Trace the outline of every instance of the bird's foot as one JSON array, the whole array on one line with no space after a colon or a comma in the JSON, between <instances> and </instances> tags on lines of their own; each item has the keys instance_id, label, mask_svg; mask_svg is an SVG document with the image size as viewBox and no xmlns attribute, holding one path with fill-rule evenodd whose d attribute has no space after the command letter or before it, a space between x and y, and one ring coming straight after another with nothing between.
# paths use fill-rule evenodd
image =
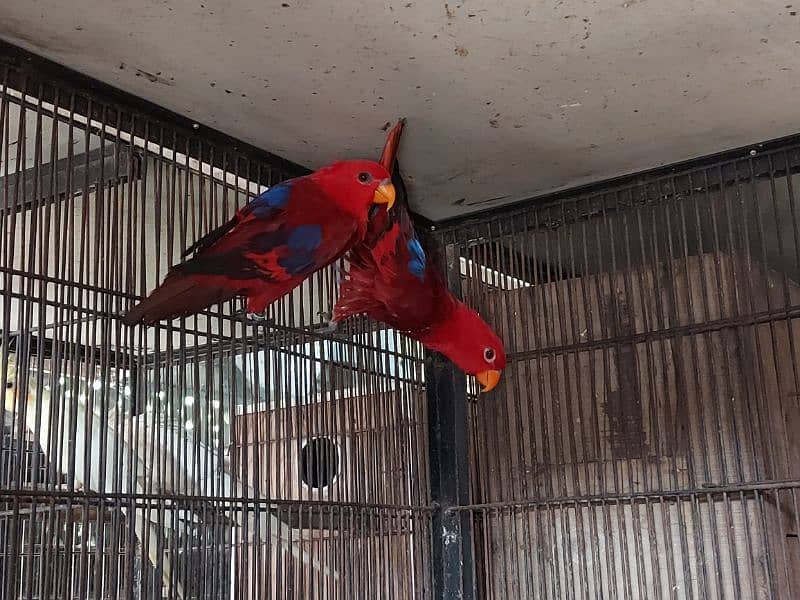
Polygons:
<instances>
[{"instance_id":1,"label":"bird's foot","mask_svg":"<svg viewBox=\"0 0 800 600\"><path fill-rule=\"evenodd\" d=\"M268 310L264 309L263 311L255 312L249 309L249 307L246 307L236 312L234 316L237 316L246 320L250 320L255 321L262 322L266 321L270 318L268 314Z\"/></svg>"},{"instance_id":2,"label":"bird's foot","mask_svg":"<svg viewBox=\"0 0 800 600\"><path fill-rule=\"evenodd\" d=\"M261 312L253 312L245 311L245 317L248 319L262 322L267 321L269 317L268 312L265 310Z\"/></svg>"}]
</instances>

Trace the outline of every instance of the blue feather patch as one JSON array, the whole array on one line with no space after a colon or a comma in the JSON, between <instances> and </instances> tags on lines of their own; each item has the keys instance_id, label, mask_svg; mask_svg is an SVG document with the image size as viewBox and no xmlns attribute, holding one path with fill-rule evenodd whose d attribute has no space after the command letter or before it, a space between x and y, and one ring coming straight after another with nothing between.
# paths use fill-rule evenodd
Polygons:
<instances>
[{"instance_id":1,"label":"blue feather patch","mask_svg":"<svg viewBox=\"0 0 800 600\"><path fill-rule=\"evenodd\" d=\"M285 269L287 273L294 275L298 274L310 267L313 266L314 260L313 254L306 251L301 251L290 255L279 258L278 264Z\"/></svg>"},{"instance_id":2,"label":"blue feather patch","mask_svg":"<svg viewBox=\"0 0 800 600\"><path fill-rule=\"evenodd\" d=\"M416 238L413 238L407 242L407 247L411 256L407 266L410 272L415 276L421 280L424 279L424 275L426 267L426 257L422 246Z\"/></svg>"},{"instance_id":3,"label":"blue feather patch","mask_svg":"<svg viewBox=\"0 0 800 600\"><path fill-rule=\"evenodd\" d=\"M287 246L293 250L304 250L308 251L316 249L321 243L322 237L321 225L299 225L290 232L287 239Z\"/></svg>"},{"instance_id":4,"label":"blue feather patch","mask_svg":"<svg viewBox=\"0 0 800 600\"><path fill-rule=\"evenodd\" d=\"M290 182L283 182L272 187L257 197L252 201L254 212L257 216L262 216L271 210L281 208L287 204L289 198L291 186Z\"/></svg>"}]
</instances>

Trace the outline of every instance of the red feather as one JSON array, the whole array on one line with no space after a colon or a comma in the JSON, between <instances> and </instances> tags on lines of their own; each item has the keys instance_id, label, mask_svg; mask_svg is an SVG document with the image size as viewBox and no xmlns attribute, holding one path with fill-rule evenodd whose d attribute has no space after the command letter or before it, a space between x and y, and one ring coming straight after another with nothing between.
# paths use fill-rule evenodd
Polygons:
<instances>
[{"instance_id":1,"label":"red feather","mask_svg":"<svg viewBox=\"0 0 800 600\"><path fill-rule=\"evenodd\" d=\"M502 370L505 366L505 354L502 342L478 314L454 297L449 291L443 276L430 252L420 267L419 254L409 249L419 243L408 210L405 189L395 157L404 122L400 121L389 134L381 161L387 168L394 165L393 180L398 193L395 208L389 213L381 210L370 220L364 240L354 246L348 254L349 270L340 288L340 296L334 308L334 320L339 321L354 315L365 314L419 341L429 348L442 352L467 373L477 373L491 369ZM484 357L484 351L491 347L496 356L489 362Z\"/></svg>"},{"instance_id":2,"label":"red feather","mask_svg":"<svg viewBox=\"0 0 800 600\"><path fill-rule=\"evenodd\" d=\"M162 284L124 317L123 322L129 325L137 323L151 324L161 320L190 315L210 306L240 296L248 297L248 312L262 312L266 306L295 288L310 274L340 258L351 246L362 239L366 231L368 211L373 202L376 188L389 177L388 171L372 161L346 161L331 165L313 173L275 186L242 208L232 219L193 244L187 252L195 251L193 258L172 268ZM366 171L370 178L360 178Z\"/></svg>"},{"instance_id":3,"label":"red feather","mask_svg":"<svg viewBox=\"0 0 800 600\"><path fill-rule=\"evenodd\" d=\"M357 314L366 314L399 330L408 333L424 329L438 321L450 310L455 299L447 290L441 275L436 268L426 268L422 279L413 274L407 267L412 258L407 242L416 237L407 210L398 200L389 217L385 231L375 239L374 245L369 246L366 241L356 245L347 256L350 263L347 276L342 283L339 298L334 309L334 319L338 321Z\"/></svg>"}]
</instances>

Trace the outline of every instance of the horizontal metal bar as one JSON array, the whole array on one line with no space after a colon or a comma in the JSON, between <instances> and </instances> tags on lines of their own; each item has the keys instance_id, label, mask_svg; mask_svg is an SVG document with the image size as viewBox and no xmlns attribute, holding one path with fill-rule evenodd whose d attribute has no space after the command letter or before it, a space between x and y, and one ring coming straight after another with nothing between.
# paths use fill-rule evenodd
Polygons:
<instances>
[{"instance_id":1,"label":"horizontal metal bar","mask_svg":"<svg viewBox=\"0 0 800 600\"><path fill-rule=\"evenodd\" d=\"M530 360L539 357L590 351L614 347L620 345L628 345L668 339L681 336L697 335L732 328L762 324L774 321L800 318L800 306L791 306L786 308L746 314L740 317L722 319L643 332L575 343L530 350L512 352L508 354L508 361L517 361Z\"/></svg>"},{"instance_id":2,"label":"horizontal metal bar","mask_svg":"<svg viewBox=\"0 0 800 600\"><path fill-rule=\"evenodd\" d=\"M33 508L27 508L23 507L10 510L0 510L0 519L7 517L47 514L53 512L74 513L82 511L83 505L78 505L66 506L62 504L40 504Z\"/></svg>"},{"instance_id":3,"label":"horizontal metal bar","mask_svg":"<svg viewBox=\"0 0 800 600\"><path fill-rule=\"evenodd\" d=\"M287 334L293 334L293 338L284 338L284 344L272 344L271 348L282 349L286 346L306 342L310 340L334 342L354 348L376 351L374 346L356 341L341 333L326 333L314 328L306 328L277 324L272 321L263 321L239 315L225 315L206 309L197 314L230 322L244 322L255 328L262 327ZM72 282L64 279L25 271L0 265L0 273L63 286L73 289L95 293L120 299L136 299L137 295L83 283ZM93 317L103 317L113 319L121 318L120 313L97 309L91 309L86 306L77 307L54 300L44 301L55 308L59 307L83 313ZM230 337L198 328L175 326L163 326L167 331L170 327L174 331L204 337L217 341L230 341ZM396 351L383 349L378 352L388 356L393 356L421 365L424 359L420 357L408 355ZM0 289L0 295L28 302L29 298L25 293ZM143 365L151 366L155 364L154 359L155 355L151 352ZM263 342L263 337L254 332L252 342ZM197 347L195 351L203 353L208 350L204 347Z\"/></svg>"},{"instance_id":4,"label":"horizontal metal bar","mask_svg":"<svg viewBox=\"0 0 800 600\"><path fill-rule=\"evenodd\" d=\"M60 340L56 340L43 336L25 334L24 337L27 341L26 350L29 356L37 356L41 355L46 358L50 358L56 355L73 357L84 360L90 356L103 356L106 360L105 364L109 367L123 369L134 369L137 358L124 351L108 353L107 356L96 348L84 344ZM15 348L16 340L23 335L16 332L4 332L0 329L0 339L5 344L9 344L11 348ZM115 360L119 356L121 361Z\"/></svg>"},{"instance_id":5,"label":"horizontal metal bar","mask_svg":"<svg viewBox=\"0 0 800 600\"><path fill-rule=\"evenodd\" d=\"M674 501L678 499L727 494L751 493L759 491L800 489L800 480L782 480L723 485L710 485L706 487L686 489L673 489L648 492L634 492L621 494L609 493L589 495L567 496L543 499L533 499L486 503L482 503L446 508L447 511L463 511L500 510L510 508L530 508L585 504L627 503L646 502L654 500Z\"/></svg>"},{"instance_id":6,"label":"horizontal metal bar","mask_svg":"<svg viewBox=\"0 0 800 600\"><path fill-rule=\"evenodd\" d=\"M220 495L159 494L153 493L119 493L107 491L100 494L78 491L38 489L0 489L0 502L24 499L32 501L44 498L55 500L68 500L95 505L106 504L110 502L125 503L130 506L152 506L154 502L162 505L167 504L179 508L203 502L237 504L254 508L275 507L273 508L293 507L323 509L360 509L393 510L421 513L428 513L436 510L437 505L413 505L360 502L326 501L307 499L302 500Z\"/></svg>"}]
</instances>

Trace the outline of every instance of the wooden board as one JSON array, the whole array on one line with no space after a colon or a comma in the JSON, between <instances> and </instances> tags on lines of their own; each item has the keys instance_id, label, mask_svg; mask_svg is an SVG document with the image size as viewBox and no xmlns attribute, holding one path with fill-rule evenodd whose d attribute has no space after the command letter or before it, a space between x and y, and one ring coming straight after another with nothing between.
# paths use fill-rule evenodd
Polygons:
<instances>
[{"instance_id":1,"label":"wooden board","mask_svg":"<svg viewBox=\"0 0 800 600\"><path fill-rule=\"evenodd\" d=\"M479 557L483 563L488 598L577 597L651 598L659 590L663 597L695 598L705 589L714 597L759 598L770 592L786 598L800 595L796 503L791 492L767 491L742 494L704 494L720 486L800 478L800 451L798 390L800 323L785 317L785 309L800 305L800 286L743 258L717 253L634 270L572 279L482 295L482 310L496 323L512 352L519 353L496 393L478 398L471 408L473 499L475 503L564 499L564 504L543 504L523 510L478 516L481 529ZM698 494L646 502L635 495L692 489ZM570 500L590 496L613 498L589 504Z\"/></svg>"},{"instance_id":2,"label":"wooden board","mask_svg":"<svg viewBox=\"0 0 800 600\"><path fill-rule=\"evenodd\" d=\"M315 500L366 504L421 505L427 504L427 429L423 391L399 387L387 390L376 390L373 395L326 399L292 407L236 416L233 425L234 448L233 467L262 497L283 500ZM300 545L315 559L335 573L325 577L273 543L262 545L246 539L236 547L238 580L244 597L255 600L268 596L316 599L391 598L414 600L422 588L429 566L430 517L402 510L350 506L326 508L281 504L274 514L306 538ZM313 438L327 438L336 444L338 469L330 484L320 489L312 488L302 478L302 448Z\"/></svg>"},{"instance_id":3,"label":"wooden board","mask_svg":"<svg viewBox=\"0 0 800 600\"><path fill-rule=\"evenodd\" d=\"M358 396L318 401L294 407L258 412L236 417L233 426L235 456L234 467L262 497L287 500L322 500L400 505L423 504L427 491L426 449L427 445L427 428L424 418L424 393L410 388L374 392L371 396ZM303 480L302 463L304 445L314 438L325 438L333 442L337 450L335 475L329 485L316 489Z\"/></svg>"}]
</instances>

